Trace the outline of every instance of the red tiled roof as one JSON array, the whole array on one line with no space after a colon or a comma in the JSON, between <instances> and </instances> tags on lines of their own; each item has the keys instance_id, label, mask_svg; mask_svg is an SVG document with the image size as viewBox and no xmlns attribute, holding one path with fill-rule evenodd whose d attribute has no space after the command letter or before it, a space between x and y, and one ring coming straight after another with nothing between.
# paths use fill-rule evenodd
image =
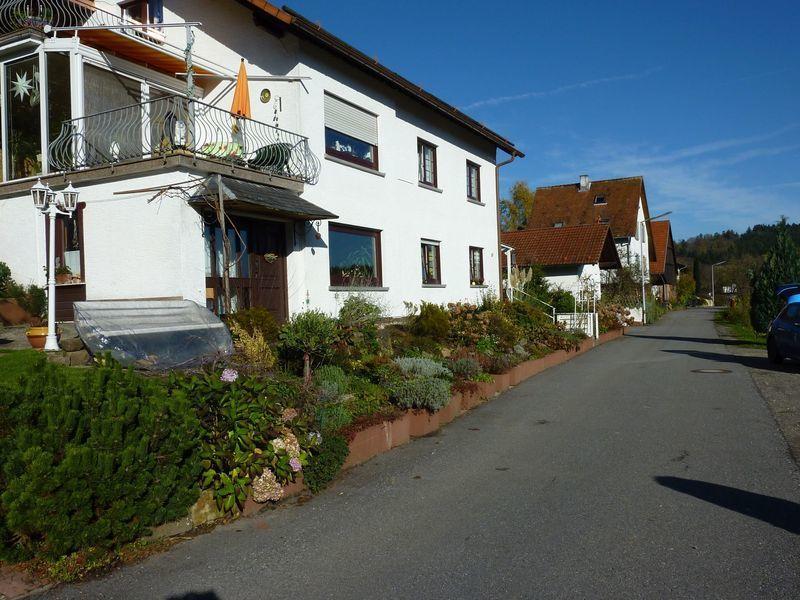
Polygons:
<instances>
[{"instance_id":1,"label":"red tiled roof","mask_svg":"<svg viewBox=\"0 0 800 600\"><path fill-rule=\"evenodd\" d=\"M615 268L620 266L620 260L608 225L600 224L591 224L563 227L548 227L501 233L501 242L515 249L516 264L525 266L534 264L544 266L591 264L599 263L605 268Z\"/></svg>"},{"instance_id":2,"label":"red tiled roof","mask_svg":"<svg viewBox=\"0 0 800 600\"><path fill-rule=\"evenodd\" d=\"M581 191L578 183L546 187L540 187L536 189L531 213L528 217L528 226L532 228L550 227L559 222L566 226L603 222L608 223L615 238L636 236L639 200L642 199L645 218L649 218L644 182L641 176L627 178L593 181L587 191ZM604 197L605 204L594 204L597 197Z\"/></svg>"},{"instance_id":3,"label":"red tiled roof","mask_svg":"<svg viewBox=\"0 0 800 600\"><path fill-rule=\"evenodd\" d=\"M671 227L669 219L662 221L652 221L651 224L653 243L655 247L655 253L650 262L650 271L652 275L662 275L665 271L667 253L671 236Z\"/></svg>"}]
</instances>

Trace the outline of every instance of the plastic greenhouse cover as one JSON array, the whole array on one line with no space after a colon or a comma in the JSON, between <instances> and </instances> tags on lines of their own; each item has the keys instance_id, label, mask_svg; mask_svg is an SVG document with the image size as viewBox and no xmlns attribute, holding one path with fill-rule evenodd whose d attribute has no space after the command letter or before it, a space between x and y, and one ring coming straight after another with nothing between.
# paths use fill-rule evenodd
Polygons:
<instances>
[{"instance_id":1,"label":"plastic greenhouse cover","mask_svg":"<svg viewBox=\"0 0 800 600\"><path fill-rule=\"evenodd\" d=\"M215 314L189 300L134 300L130 301L91 301L74 303L75 325L79 335L92 354L110 353L122 365L151 370L163 370L195 366L231 355L233 349L230 332Z\"/></svg>"}]
</instances>

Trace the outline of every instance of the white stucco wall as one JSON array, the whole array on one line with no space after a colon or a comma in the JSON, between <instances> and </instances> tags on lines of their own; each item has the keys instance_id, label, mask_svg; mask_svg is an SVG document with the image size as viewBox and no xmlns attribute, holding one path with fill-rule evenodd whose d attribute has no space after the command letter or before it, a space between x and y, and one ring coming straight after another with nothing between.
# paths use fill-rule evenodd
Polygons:
<instances>
[{"instance_id":1,"label":"white stucco wall","mask_svg":"<svg viewBox=\"0 0 800 600\"><path fill-rule=\"evenodd\" d=\"M580 301L583 291L590 292L593 288L596 299L600 298L601 270L599 264L586 264L566 267L557 274L549 273L545 274L545 280L553 287L568 291Z\"/></svg>"},{"instance_id":2,"label":"white stucco wall","mask_svg":"<svg viewBox=\"0 0 800 600\"><path fill-rule=\"evenodd\" d=\"M178 171L97 184L80 186L80 202L86 203L83 213L84 271L87 299L186 298L205 306L205 259L201 221L198 213L180 198L166 197L151 202L153 191L122 195L114 193L163 185L186 180L188 176ZM22 283L45 285L45 219L34 209L29 195L19 197L0 199L0 260L11 266L13 278Z\"/></svg>"}]
</instances>

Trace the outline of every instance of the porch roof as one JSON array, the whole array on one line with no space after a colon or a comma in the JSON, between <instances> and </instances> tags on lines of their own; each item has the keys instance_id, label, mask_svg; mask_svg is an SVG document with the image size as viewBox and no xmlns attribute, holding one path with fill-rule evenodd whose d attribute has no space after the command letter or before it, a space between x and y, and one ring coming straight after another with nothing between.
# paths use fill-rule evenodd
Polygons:
<instances>
[{"instance_id":1,"label":"porch roof","mask_svg":"<svg viewBox=\"0 0 800 600\"><path fill-rule=\"evenodd\" d=\"M249 182L229 177L221 176L221 181L226 207L250 210L256 207L265 212L293 220L313 220L336 219L338 216L301 198L298 194L288 190L267 185ZM191 202L203 202L210 196L215 196L219 193L217 177L211 176L203 187L192 197Z\"/></svg>"}]
</instances>

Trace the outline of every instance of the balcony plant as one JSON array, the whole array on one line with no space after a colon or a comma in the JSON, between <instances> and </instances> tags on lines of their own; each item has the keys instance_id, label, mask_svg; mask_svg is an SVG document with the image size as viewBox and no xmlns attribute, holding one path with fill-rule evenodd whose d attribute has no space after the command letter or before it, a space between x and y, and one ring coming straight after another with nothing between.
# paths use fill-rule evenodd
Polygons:
<instances>
[{"instance_id":1,"label":"balcony plant","mask_svg":"<svg viewBox=\"0 0 800 600\"><path fill-rule=\"evenodd\" d=\"M55 277L56 283L60 285L63 284L69 283L72 277L72 271L67 265L63 265L63 264L56 268L55 273Z\"/></svg>"}]
</instances>

